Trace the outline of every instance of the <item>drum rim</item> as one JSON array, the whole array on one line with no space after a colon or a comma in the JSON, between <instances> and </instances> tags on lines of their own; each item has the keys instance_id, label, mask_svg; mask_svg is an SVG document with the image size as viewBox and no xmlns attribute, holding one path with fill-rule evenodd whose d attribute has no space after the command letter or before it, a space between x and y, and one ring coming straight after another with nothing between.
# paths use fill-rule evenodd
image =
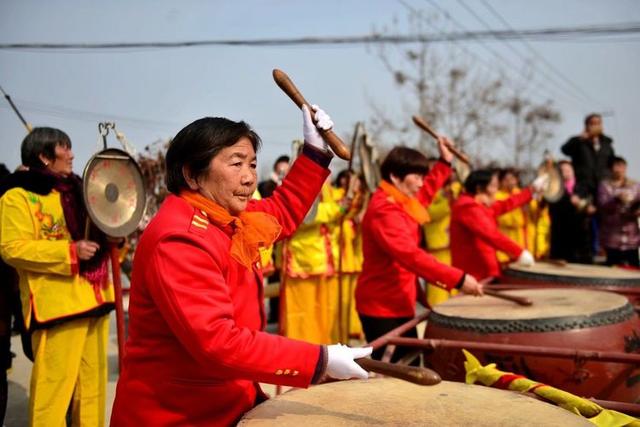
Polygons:
<instances>
[{"instance_id":1,"label":"drum rim","mask_svg":"<svg viewBox=\"0 0 640 427\"><path fill-rule=\"evenodd\" d=\"M619 307L584 316L570 316L524 319L476 319L443 315L434 311L429 314L427 327L431 325L472 332L485 334L535 332L543 333L606 326L623 322L632 318L635 313L633 306L627 302Z\"/></svg>"},{"instance_id":2,"label":"drum rim","mask_svg":"<svg viewBox=\"0 0 640 427\"><path fill-rule=\"evenodd\" d=\"M640 280L635 278L619 278L587 277L583 277L567 275L557 275L546 273L524 271L508 268L503 271L502 275L507 277L521 279L531 279L535 278L538 282L544 280L545 282L579 286L603 286L601 285L616 287L640 287Z\"/></svg>"}]
</instances>

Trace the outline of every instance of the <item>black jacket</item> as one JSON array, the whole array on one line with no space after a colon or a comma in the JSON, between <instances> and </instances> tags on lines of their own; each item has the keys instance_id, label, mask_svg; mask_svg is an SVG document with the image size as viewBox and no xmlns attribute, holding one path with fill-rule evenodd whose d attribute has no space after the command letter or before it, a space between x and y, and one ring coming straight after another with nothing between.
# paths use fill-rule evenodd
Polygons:
<instances>
[{"instance_id":1,"label":"black jacket","mask_svg":"<svg viewBox=\"0 0 640 427\"><path fill-rule=\"evenodd\" d=\"M601 134L600 139L600 149L596 152L590 140L586 140L578 136L572 137L563 145L561 149L563 153L571 158L575 172L576 182L576 193L582 197L592 196L595 203L598 186L601 181L609 175L609 161L614 155L613 140L607 136Z\"/></svg>"}]
</instances>

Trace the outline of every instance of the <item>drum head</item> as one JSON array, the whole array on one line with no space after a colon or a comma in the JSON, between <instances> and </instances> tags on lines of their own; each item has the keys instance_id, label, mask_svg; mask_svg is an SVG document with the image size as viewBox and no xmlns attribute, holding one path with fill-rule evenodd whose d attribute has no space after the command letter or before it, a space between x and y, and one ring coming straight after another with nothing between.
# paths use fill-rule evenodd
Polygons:
<instances>
[{"instance_id":1,"label":"drum head","mask_svg":"<svg viewBox=\"0 0 640 427\"><path fill-rule=\"evenodd\" d=\"M108 236L117 237L125 237L135 231L144 213L146 202L146 198L142 175L138 166L134 159L122 150L110 148L99 152L90 159L83 173L83 190L86 207L90 217L94 224Z\"/></svg>"},{"instance_id":2,"label":"drum head","mask_svg":"<svg viewBox=\"0 0 640 427\"><path fill-rule=\"evenodd\" d=\"M609 283L612 285L631 285L640 286L640 272L636 271L618 268L583 264L569 263L560 265L555 263L541 261L532 266L522 266L516 263L510 264L508 269L504 271L504 275L515 278L532 279L543 281L547 281L551 283L569 280L574 281L578 284L583 283L587 284L591 282L598 283Z\"/></svg>"},{"instance_id":3,"label":"drum head","mask_svg":"<svg viewBox=\"0 0 640 427\"><path fill-rule=\"evenodd\" d=\"M599 327L624 322L635 316L634 309L624 296L609 292L561 288L547 288L545 289L529 289L502 291L502 293L529 298L533 304L529 306L522 306L510 301L489 296L479 298L472 296L458 296L435 306L429 316L429 322L434 325L455 329L486 333L545 332Z\"/></svg>"},{"instance_id":4,"label":"drum head","mask_svg":"<svg viewBox=\"0 0 640 427\"><path fill-rule=\"evenodd\" d=\"M278 396L258 406L246 414L238 426L362 426L385 425L420 426L516 426L531 425L535 421L535 426L592 426L586 419L558 407L534 399L518 393L479 386L444 381L434 386L421 386L390 378L379 378L363 381L345 381L314 386L306 390L297 389Z\"/></svg>"}]
</instances>

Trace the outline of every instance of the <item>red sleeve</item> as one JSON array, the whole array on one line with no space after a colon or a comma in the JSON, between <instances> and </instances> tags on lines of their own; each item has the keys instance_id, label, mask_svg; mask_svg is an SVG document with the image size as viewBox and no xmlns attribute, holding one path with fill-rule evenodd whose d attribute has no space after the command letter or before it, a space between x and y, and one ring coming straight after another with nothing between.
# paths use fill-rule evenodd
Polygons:
<instances>
[{"instance_id":1,"label":"red sleeve","mask_svg":"<svg viewBox=\"0 0 640 427\"><path fill-rule=\"evenodd\" d=\"M323 184L331 172L312 160L305 155L301 155L297 159L281 185L274 192L272 196L259 200L250 201L247 209L253 211L264 211L276 217L283 229L279 239L284 239L294 233L303 220L321 190Z\"/></svg>"},{"instance_id":2,"label":"red sleeve","mask_svg":"<svg viewBox=\"0 0 640 427\"><path fill-rule=\"evenodd\" d=\"M491 207L494 213L494 216L497 217L501 215L525 204L529 202L532 198L532 194L530 188L527 187L523 190L505 200L499 201L494 202Z\"/></svg>"},{"instance_id":3,"label":"red sleeve","mask_svg":"<svg viewBox=\"0 0 640 427\"><path fill-rule=\"evenodd\" d=\"M398 216L402 214L396 206L390 205L381 208L376 214L371 227L374 240L399 264L407 270L434 283L443 285L447 289L453 289L461 279L464 274L463 270L440 263L435 257L416 245L407 244L415 239L411 234L411 230L402 226Z\"/></svg>"},{"instance_id":4,"label":"red sleeve","mask_svg":"<svg viewBox=\"0 0 640 427\"><path fill-rule=\"evenodd\" d=\"M79 274L79 264L77 254L77 247L76 242L72 242L70 245L70 249L71 271L71 275L75 275Z\"/></svg>"},{"instance_id":5,"label":"red sleeve","mask_svg":"<svg viewBox=\"0 0 640 427\"><path fill-rule=\"evenodd\" d=\"M434 166L425 177L420 191L417 196L418 200L425 206L428 206L432 201L435 195L448 179L451 174L451 167L444 160L438 160Z\"/></svg>"},{"instance_id":6,"label":"red sleeve","mask_svg":"<svg viewBox=\"0 0 640 427\"><path fill-rule=\"evenodd\" d=\"M471 231L475 236L494 248L504 252L513 258L517 258L522 253L523 249L515 242L500 232L494 219L490 217L488 213L478 206L469 205L465 207L464 212L460 212L458 217L465 227Z\"/></svg>"},{"instance_id":7,"label":"red sleeve","mask_svg":"<svg viewBox=\"0 0 640 427\"><path fill-rule=\"evenodd\" d=\"M153 300L175 336L189 353L201 364L209 367L222 379L244 379L261 382L307 388L311 382L322 350L321 346L294 340L238 326L234 320L234 307L231 300L229 286L226 282L219 263L202 245L198 238L187 234L168 238L160 242L152 252L146 280ZM181 254L181 261L178 266L172 261L177 253ZM293 373L288 375L281 375L284 369Z\"/></svg>"}]
</instances>

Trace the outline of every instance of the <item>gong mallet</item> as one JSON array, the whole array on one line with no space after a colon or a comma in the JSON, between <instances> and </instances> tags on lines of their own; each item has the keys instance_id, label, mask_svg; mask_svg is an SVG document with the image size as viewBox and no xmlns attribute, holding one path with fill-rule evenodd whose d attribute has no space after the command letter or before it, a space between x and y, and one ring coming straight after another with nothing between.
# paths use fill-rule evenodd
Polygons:
<instances>
[{"instance_id":1,"label":"gong mallet","mask_svg":"<svg viewBox=\"0 0 640 427\"><path fill-rule=\"evenodd\" d=\"M354 360L358 365L367 371L373 372L390 377L404 380L415 384L424 386L435 385L441 382L441 378L439 374L432 370L427 368L395 364L384 362L368 358L360 358Z\"/></svg>"},{"instance_id":2,"label":"gong mallet","mask_svg":"<svg viewBox=\"0 0 640 427\"><path fill-rule=\"evenodd\" d=\"M437 140L440 138L440 135L434 131L431 127L425 120L418 116L414 115L412 118L413 122L420 128ZM445 142L446 147L461 161L470 166L471 164L469 157L451 144L447 142Z\"/></svg>"},{"instance_id":3,"label":"gong mallet","mask_svg":"<svg viewBox=\"0 0 640 427\"><path fill-rule=\"evenodd\" d=\"M309 108L310 112L313 112L311 105L304 97L286 73L278 69L273 69L273 77L276 83L300 109L304 104ZM341 158L348 161L351 157L351 153L342 140L330 129L329 130L317 129L322 137L336 155Z\"/></svg>"},{"instance_id":4,"label":"gong mallet","mask_svg":"<svg viewBox=\"0 0 640 427\"><path fill-rule=\"evenodd\" d=\"M506 300L511 301L523 306L530 306L534 303L529 299L525 297L521 297L510 295L498 291L487 289L483 290L484 295L488 295L497 298ZM480 281L481 284L486 285L492 282L494 279L493 277L489 277Z\"/></svg>"}]
</instances>

